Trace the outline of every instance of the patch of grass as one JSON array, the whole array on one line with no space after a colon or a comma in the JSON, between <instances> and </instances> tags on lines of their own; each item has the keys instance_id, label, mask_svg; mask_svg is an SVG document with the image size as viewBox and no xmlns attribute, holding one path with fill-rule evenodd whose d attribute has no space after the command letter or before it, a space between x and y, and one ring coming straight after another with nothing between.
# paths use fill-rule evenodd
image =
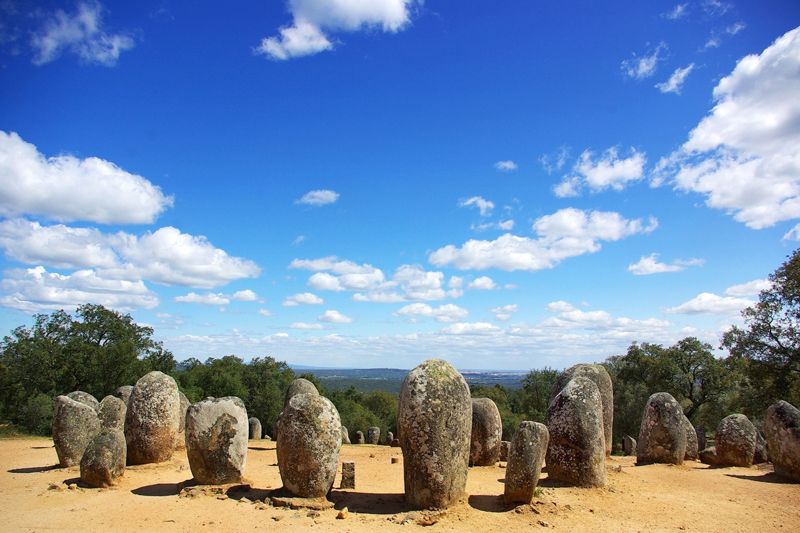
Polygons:
<instances>
[{"instance_id":1,"label":"patch of grass","mask_svg":"<svg viewBox=\"0 0 800 533\"><path fill-rule=\"evenodd\" d=\"M534 494L533 492L534 497L539 498L543 496L544 494L544 490L540 487L536 487L534 490Z\"/></svg>"}]
</instances>

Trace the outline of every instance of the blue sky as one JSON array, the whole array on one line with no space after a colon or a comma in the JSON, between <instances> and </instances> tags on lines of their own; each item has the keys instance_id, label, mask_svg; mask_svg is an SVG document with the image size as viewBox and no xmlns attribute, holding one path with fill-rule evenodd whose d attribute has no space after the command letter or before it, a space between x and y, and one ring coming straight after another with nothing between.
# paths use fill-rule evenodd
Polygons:
<instances>
[{"instance_id":1,"label":"blue sky","mask_svg":"<svg viewBox=\"0 0 800 533\"><path fill-rule=\"evenodd\" d=\"M400 0L293 0L221 6L171 2L1 2L0 17L0 330L31 323L31 315L94 301L130 314L149 326L177 357L268 356L298 364L357 367L411 367L429 357L442 357L465 369L526 369L601 360L637 342L671 343L690 334L714 344L764 286L766 277L798 246L800 214L800 7L797 2L451 2Z\"/></svg>"}]
</instances>

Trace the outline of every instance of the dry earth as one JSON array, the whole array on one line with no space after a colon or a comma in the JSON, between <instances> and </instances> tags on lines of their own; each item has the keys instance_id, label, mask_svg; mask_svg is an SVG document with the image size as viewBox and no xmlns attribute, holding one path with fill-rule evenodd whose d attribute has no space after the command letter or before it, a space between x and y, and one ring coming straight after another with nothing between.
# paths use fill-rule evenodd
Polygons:
<instances>
[{"instance_id":1,"label":"dry earth","mask_svg":"<svg viewBox=\"0 0 800 533\"><path fill-rule=\"evenodd\" d=\"M339 459L356 461L356 490L340 490L338 474L331 496L336 509L313 511L274 507L258 502L281 485L273 441L250 441L247 469L250 486L233 486L217 491L196 487L193 498L180 490L192 483L185 452L177 452L170 462L129 468L120 484L113 489L68 488L78 483L79 468L55 468L56 455L50 439L0 439L0 531L130 531L251 531L269 529L284 531L338 531L415 530L427 524L433 531L515 531L550 528L571 531L781 531L800 531L800 485L782 482L768 465L750 468L711 468L693 461L680 466L655 465L636 467L632 457L609 459L609 486L604 489L581 489L557 486L542 478L542 490L533 505L508 508L502 504L504 465L470 469L467 487L469 498L443 513L410 511L403 503L402 455L398 447L345 445ZM344 506L350 509L345 519L335 518Z\"/></svg>"}]
</instances>

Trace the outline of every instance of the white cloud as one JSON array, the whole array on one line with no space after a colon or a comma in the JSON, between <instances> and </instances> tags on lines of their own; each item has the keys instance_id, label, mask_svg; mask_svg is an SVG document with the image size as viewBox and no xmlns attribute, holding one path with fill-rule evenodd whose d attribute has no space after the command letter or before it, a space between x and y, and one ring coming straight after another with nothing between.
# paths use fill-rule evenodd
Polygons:
<instances>
[{"instance_id":1,"label":"white cloud","mask_svg":"<svg viewBox=\"0 0 800 533\"><path fill-rule=\"evenodd\" d=\"M26 264L45 264L59 268L86 267L112 267L118 264L118 256L107 244L107 237L95 228L76 228L59 225L44 227L38 223L22 219L11 219L0 222L0 246L8 257Z\"/></svg>"},{"instance_id":2,"label":"white cloud","mask_svg":"<svg viewBox=\"0 0 800 533\"><path fill-rule=\"evenodd\" d=\"M547 174L551 174L557 171L561 171L565 165L569 156L569 148L566 146L562 146L555 154L542 154L539 158L540 163Z\"/></svg>"},{"instance_id":3,"label":"white cloud","mask_svg":"<svg viewBox=\"0 0 800 533\"><path fill-rule=\"evenodd\" d=\"M33 64L42 65L58 59L65 51L76 55L83 61L111 67L116 64L122 51L133 49L135 43L132 37L123 33L111 34L106 32L102 19L103 8L99 2L90 0L79 3L74 13L67 13L60 9L48 17L42 27L32 35L31 44L35 52Z\"/></svg>"},{"instance_id":4,"label":"white cloud","mask_svg":"<svg viewBox=\"0 0 800 533\"><path fill-rule=\"evenodd\" d=\"M176 302L218 306L228 305L230 303L230 299L226 295L219 293L212 293L200 294L193 292L191 292L185 295L177 296L174 299Z\"/></svg>"},{"instance_id":5,"label":"white cloud","mask_svg":"<svg viewBox=\"0 0 800 533\"><path fill-rule=\"evenodd\" d=\"M518 165L512 160L504 160L498 161L494 164L495 169L499 171L505 172L514 171L518 169Z\"/></svg>"},{"instance_id":6,"label":"white cloud","mask_svg":"<svg viewBox=\"0 0 800 533\"><path fill-rule=\"evenodd\" d=\"M337 192L330 190L313 190L308 192L295 202L296 203L313 206L322 206L332 204L336 202L340 196Z\"/></svg>"},{"instance_id":7,"label":"white cloud","mask_svg":"<svg viewBox=\"0 0 800 533\"><path fill-rule=\"evenodd\" d=\"M548 311L555 312L566 312L574 310L574 308L571 304L567 302L562 300L552 302L548 303L546 307Z\"/></svg>"},{"instance_id":8,"label":"white cloud","mask_svg":"<svg viewBox=\"0 0 800 533\"><path fill-rule=\"evenodd\" d=\"M459 202L459 207L471 207L473 206L478 208L481 216L489 216L495 205L492 201L483 198L479 196L475 196Z\"/></svg>"},{"instance_id":9,"label":"white cloud","mask_svg":"<svg viewBox=\"0 0 800 533\"><path fill-rule=\"evenodd\" d=\"M258 311L259 314L265 317L269 317L272 316L272 312L269 310L264 308L260 308Z\"/></svg>"},{"instance_id":10,"label":"white cloud","mask_svg":"<svg viewBox=\"0 0 800 533\"><path fill-rule=\"evenodd\" d=\"M368 264L359 264L346 260L340 260L335 257L325 257L313 260L301 259L295 259L290 263L289 268L310 270L317 272L310 277L308 282L309 286L317 290L329 290L333 291L352 290L370 290L381 286L386 281L383 271Z\"/></svg>"},{"instance_id":11,"label":"white cloud","mask_svg":"<svg viewBox=\"0 0 800 533\"><path fill-rule=\"evenodd\" d=\"M688 3L684 3L675 5L673 9L661 15L665 18L671 20L677 20L687 15L688 11Z\"/></svg>"},{"instance_id":12,"label":"white cloud","mask_svg":"<svg viewBox=\"0 0 800 533\"><path fill-rule=\"evenodd\" d=\"M664 82L656 84L655 87L659 89L663 93L669 93L680 94L684 83L694 67L694 63L690 63L688 66L681 68L677 68L672 74L668 80Z\"/></svg>"},{"instance_id":13,"label":"white cloud","mask_svg":"<svg viewBox=\"0 0 800 533\"><path fill-rule=\"evenodd\" d=\"M323 299L309 292L305 292L303 293L299 293L288 297L283 301L282 305L286 307L291 307L303 304L308 305L320 305L324 303Z\"/></svg>"},{"instance_id":14,"label":"white cloud","mask_svg":"<svg viewBox=\"0 0 800 533\"><path fill-rule=\"evenodd\" d=\"M772 283L767 279L757 279L752 281L732 286L725 290L725 294L728 296L739 297L758 296L761 291L768 290L772 287Z\"/></svg>"},{"instance_id":15,"label":"white cloud","mask_svg":"<svg viewBox=\"0 0 800 533\"><path fill-rule=\"evenodd\" d=\"M648 334L642 338L652 339L661 336L657 333L662 331L670 325L668 321L652 318L640 320L623 317L615 317L603 310L591 311L583 311L564 301L558 301L548 304L547 309L558 314L545 320L541 323L540 328L566 330L574 331L573 336L579 331L596 332L602 332L600 335L622 338L636 339L637 335ZM519 328L514 331L521 335L526 334L526 328Z\"/></svg>"},{"instance_id":16,"label":"white cloud","mask_svg":"<svg viewBox=\"0 0 800 533\"><path fill-rule=\"evenodd\" d=\"M307 238L303 235L298 235L292 242L293 247L294 246L298 246L303 243L306 239Z\"/></svg>"},{"instance_id":17,"label":"white cloud","mask_svg":"<svg viewBox=\"0 0 800 533\"><path fill-rule=\"evenodd\" d=\"M691 132L687 141L681 148L659 162L653 175L652 185L657 186L668 180L677 190L694 192L704 195L708 206L732 214L736 220L753 229L770 227L778 222L800 218L800 133L800 78L800 27L786 33L760 54L746 56L738 62L732 73L722 79L714 89L715 107Z\"/></svg>"},{"instance_id":18,"label":"white cloud","mask_svg":"<svg viewBox=\"0 0 800 533\"><path fill-rule=\"evenodd\" d=\"M348 317L344 315L338 311L334 310L326 310L322 315L318 317L318 321L324 322L342 324L347 324L353 322L352 318Z\"/></svg>"},{"instance_id":19,"label":"white cloud","mask_svg":"<svg viewBox=\"0 0 800 533\"><path fill-rule=\"evenodd\" d=\"M702 3L702 7L707 14L711 16L719 16L723 15L733 8L733 4L719 0L704 0Z\"/></svg>"},{"instance_id":20,"label":"white cloud","mask_svg":"<svg viewBox=\"0 0 800 533\"><path fill-rule=\"evenodd\" d=\"M639 219L629 221L616 212L586 211L571 208L566 208L540 218L534 222L533 229L539 236L535 239L506 234L492 241L469 240L460 247L448 245L433 251L428 258L431 264L438 266L451 265L461 270L497 268L508 271L519 270L534 271L553 267L565 259L600 250L602 241L616 241L633 235L650 232L656 229L657 221L652 217L646 225Z\"/></svg>"},{"instance_id":21,"label":"white cloud","mask_svg":"<svg viewBox=\"0 0 800 533\"><path fill-rule=\"evenodd\" d=\"M624 74L631 78L639 80L647 78L655 74L659 60L663 59L662 54L666 53L667 49L667 45L662 41L649 54L642 56L638 56L634 54L631 58L623 61L621 65Z\"/></svg>"},{"instance_id":22,"label":"white cloud","mask_svg":"<svg viewBox=\"0 0 800 533\"><path fill-rule=\"evenodd\" d=\"M643 176L643 170L646 159L645 154L631 148L631 155L626 158L620 158L616 146L606 150L595 162L593 151L585 150L573 167L571 175L565 176L561 183L554 188L555 194L559 197L569 197L579 195L583 184L593 192L601 191L609 188L620 192L631 182L640 180Z\"/></svg>"},{"instance_id":23,"label":"white cloud","mask_svg":"<svg viewBox=\"0 0 800 533\"><path fill-rule=\"evenodd\" d=\"M659 254L653 253L648 256L642 256L639 261L628 266L628 271L636 275L648 275L660 273L677 272L685 270L686 267L693 266L700 266L704 264L704 261L700 259L676 260L671 263L662 263L657 260Z\"/></svg>"},{"instance_id":24,"label":"white cloud","mask_svg":"<svg viewBox=\"0 0 800 533\"><path fill-rule=\"evenodd\" d=\"M443 329L442 333L449 335L494 335L500 333L500 328L488 322L476 322L474 323L456 323Z\"/></svg>"},{"instance_id":25,"label":"white cloud","mask_svg":"<svg viewBox=\"0 0 800 533\"><path fill-rule=\"evenodd\" d=\"M469 283L468 288L472 289L483 290L493 290L497 288L496 284L490 277L486 276L482 276L475 279Z\"/></svg>"},{"instance_id":26,"label":"white cloud","mask_svg":"<svg viewBox=\"0 0 800 533\"><path fill-rule=\"evenodd\" d=\"M41 216L60 221L84 220L108 224L129 224L152 223L164 209L172 205L173 199L164 195L159 188L141 176L129 173L110 162L94 157L79 159L70 155L63 155L47 158L33 145L21 139L17 133L0 131L0 193L0 215L9 216L28 214Z\"/></svg>"},{"instance_id":27,"label":"white cloud","mask_svg":"<svg viewBox=\"0 0 800 533\"><path fill-rule=\"evenodd\" d=\"M495 316L497 320L501 321L505 321L510 319L512 315L518 311L518 307L517 304L508 304L510 305L499 306L491 309L491 311Z\"/></svg>"},{"instance_id":28,"label":"white cloud","mask_svg":"<svg viewBox=\"0 0 800 533\"><path fill-rule=\"evenodd\" d=\"M6 294L0 298L0 305L29 313L58 310L63 309L69 311L73 310L79 305L87 303L98 304L124 312L140 308L152 308L158 305L158 297L145 286L144 282L102 278L93 270L79 270L67 275L49 272L42 266L28 269L17 269L6 271L6 276L0 283L0 287Z\"/></svg>"},{"instance_id":29,"label":"white cloud","mask_svg":"<svg viewBox=\"0 0 800 533\"><path fill-rule=\"evenodd\" d=\"M737 34L746 28L746 24L740 21L728 26L724 30L714 29L703 47L703 50L720 47L725 36L732 36Z\"/></svg>"},{"instance_id":30,"label":"white cloud","mask_svg":"<svg viewBox=\"0 0 800 533\"><path fill-rule=\"evenodd\" d=\"M680 314L710 314L733 315L737 314L744 308L753 304L754 302L747 299L729 296L720 296L712 293L704 292L684 303L667 309L667 313Z\"/></svg>"},{"instance_id":31,"label":"white cloud","mask_svg":"<svg viewBox=\"0 0 800 533\"><path fill-rule=\"evenodd\" d=\"M472 230L479 231L483 231L491 229L496 229L505 231L509 231L513 229L515 225L514 219L509 219L496 222L488 222L477 224L473 224L470 226Z\"/></svg>"},{"instance_id":32,"label":"white cloud","mask_svg":"<svg viewBox=\"0 0 800 533\"><path fill-rule=\"evenodd\" d=\"M287 326L292 329L305 330L318 330L323 329L322 325L318 323L295 322Z\"/></svg>"},{"instance_id":33,"label":"white cloud","mask_svg":"<svg viewBox=\"0 0 800 533\"><path fill-rule=\"evenodd\" d=\"M230 296L232 300L249 302L258 300L257 294L253 291L249 289L237 291Z\"/></svg>"},{"instance_id":34,"label":"white cloud","mask_svg":"<svg viewBox=\"0 0 800 533\"><path fill-rule=\"evenodd\" d=\"M405 306L398 310L394 315L411 318L413 322L418 317L424 317L433 318L437 321L447 323L462 319L468 315L468 311L454 304L444 304L434 308L426 303L413 303Z\"/></svg>"},{"instance_id":35,"label":"white cloud","mask_svg":"<svg viewBox=\"0 0 800 533\"><path fill-rule=\"evenodd\" d=\"M377 28L385 32L396 32L405 28L410 21L410 9L416 0L377 0L363 1L341 0L288 0L288 6L293 18L292 25L279 28L279 36L264 38L256 51L273 59L282 60L314 54L334 48L326 32L344 31L349 32Z\"/></svg>"}]
</instances>

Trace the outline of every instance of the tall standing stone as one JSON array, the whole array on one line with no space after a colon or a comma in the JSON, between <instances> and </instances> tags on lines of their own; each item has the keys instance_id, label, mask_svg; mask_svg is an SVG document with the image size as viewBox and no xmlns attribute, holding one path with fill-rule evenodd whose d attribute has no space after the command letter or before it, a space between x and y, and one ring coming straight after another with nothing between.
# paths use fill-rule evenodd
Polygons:
<instances>
[{"instance_id":1,"label":"tall standing stone","mask_svg":"<svg viewBox=\"0 0 800 533\"><path fill-rule=\"evenodd\" d=\"M606 450L603 422L602 399L597 386L594 381L587 377L577 376L568 382L566 386L556 396L548 407L546 422L550 437L546 458L548 478L583 487L603 487L606 483L605 448Z\"/></svg>"},{"instance_id":2,"label":"tall standing stone","mask_svg":"<svg viewBox=\"0 0 800 533\"><path fill-rule=\"evenodd\" d=\"M364 435L362 431L356 431L355 444L359 444L360 445L365 443L365 440Z\"/></svg>"},{"instance_id":3,"label":"tall standing stone","mask_svg":"<svg viewBox=\"0 0 800 533\"><path fill-rule=\"evenodd\" d=\"M492 466L500 459L500 444L502 437L502 422L499 411L495 403L490 398L472 398L472 418L469 466Z\"/></svg>"},{"instance_id":4,"label":"tall standing stone","mask_svg":"<svg viewBox=\"0 0 800 533\"><path fill-rule=\"evenodd\" d=\"M622 442L622 447L624 455L629 456L636 456L637 443L636 439L628 435L624 435Z\"/></svg>"},{"instance_id":5,"label":"tall standing stone","mask_svg":"<svg viewBox=\"0 0 800 533\"><path fill-rule=\"evenodd\" d=\"M342 444L351 444L350 438L349 435L349 431L346 427L342 425L341 428Z\"/></svg>"},{"instance_id":6,"label":"tall standing stone","mask_svg":"<svg viewBox=\"0 0 800 533\"><path fill-rule=\"evenodd\" d=\"M91 441L84 452L80 464L80 477L83 482L93 487L100 488L115 485L117 481L124 473L126 461L126 443L124 433L119 429L112 427L102 429ZM117 401L122 401L114 397Z\"/></svg>"},{"instance_id":7,"label":"tall standing stone","mask_svg":"<svg viewBox=\"0 0 800 533\"><path fill-rule=\"evenodd\" d=\"M551 392L551 401L566 385L572 379L578 376L585 377L593 381L597 386L601 396L603 416L603 424L605 443L605 454L610 456L613 442L612 438L613 426L614 403L613 398L613 383L609 374L604 366L597 364L577 364L565 370L559 375Z\"/></svg>"},{"instance_id":8,"label":"tall standing stone","mask_svg":"<svg viewBox=\"0 0 800 533\"><path fill-rule=\"evenodd\" d=\"M715 439L717 460L719 465L726 465L748 467L752 465L756 447L756 428L745 415L737 413L725 417L719 424L716 431Z\"/></svg>"},{"instance_id":9,"label":"tall standing stone","mask_svg":"<svg viewBox=\"0 0 800 533\"><path fill-rule=\"evenodd\" d=\"M377 445L380 441L380 427L369 427L367 430L366 440L368 444Z\"/></svg>"},{"instance_id":10,"label":"tall standing stone","mask_svg":"<svg viewBox=\"0 0 800 533\"><path fill-rule=\"evenodd\" d=\"M125 420L127 409L126 404L120 399L114 396L108 395L100 402L98 413L103 428L110 429L116 429L120 431L124 431Z\"/></svg>"},{"instance_id":11,"label":"tall standing stone","mask_svg":"<svg viewBox=\"0 0 800 533\"><path fill-rule=\"evenodd\" d=\"M766 413L764 428L768 449L776 474L800 482L800 410L788 402L781 400L770 406Z\"/></svg>"},{"instance_id":12,"label":"tall standing stone","mask_svg":"<svg viewBox=\"0 0 800 533\"><path fill-rule=\"evenodd\" d=\"M549 434L547 427L540 423L528 421L522 421L511 442L505 480L504 499L507 504L514 503L531 503L538 482L548 446Z\"/></svg>"},{"instance_id":13,"label":"tall standing stone","mask_svg":"<svg viewBox=\"0 0 800 533\"><path fill-rule=\"evenodd\" d=\"M285 394L284 407L288 404L291 397L297 394L309 394L319 396L319 393L313 383L306 379L302 378L297 378L291 382Z\"/></svg>"},{"instance_id":14,"label":"tall standing stone","mask_svg":"<svg viewBox=\"0 0 800 533\"><path fill-rule=\"evenodd\" d=\"M394 439L395 438L393 432L389 431L388 431L385 438L384 443L387 445L391 445L391 443Z\"/></svg>"},{"instance_id":15,"label":"tall standing stone","mask_svg":"<svg viewBox=\"0 0 800 533\"><path fill-rule=\"evenodd\" d=\"M260 440L263 435L262 427L261 423L259 419L255 417L250 417L248 421L249 431L249 439L254 440Z\"/></svg>"},{"instance_id":16,"label":"tall standing stone","mask_svg":"<svg viewBox=\"0 0 800 533\"><path fill-rule=\"evenodd\" d=\"M699 448L697 438L697 434L694 427L685 415L682 418L684 427L686 434L686 442L687 442L684 460L699 460Z\"/></svg>"},{"instance_id":17,"label":"tall standing stone","mask_svg":"<svg viewBox=\"0 0 800 533\"><path fill-rule=\"evenodd\" d=\"M665 463L670 464L682 464L686 453L687 435L683 411L680 405L669 393L660 392L651 395L646 404L644 409L637 446L637 464Z\"/></svg>"},{"instance_id":18,"label":"tall standing stone","mask_svg":"<svg viewBox=\"0 0 800 533\"><path fill-rule=\"evenodd\" d=\"M248 434L248 419L245 407L241 399L231 396L219 398L208 398L190 406L187 412L186 423L186 447L190 468L197 483L212 485L241 482L246 463Z\"/></svg>"},{"instance_id":19,"label":"tall standing stone","mask_svg":"<svg viewBox=\"0 0 800 533\"><path fill-rule=\"evenodd\" d=\"M174 451L180 424L180 398L177 385L173 378L158 371L152 371L138 380L132 391L126 416L125 433L127 444L127 453L128 463L132 465L163 462L171 458Z\"/></svg>"},{"instance_id":20,"label":"tall standing stone","mask_svg":"<svg viewBox=\"0 0 800 533\"><path fill-rule=\"evenodd\" d=\"M397 419L397 427L403 456L405 497L407 503L416 508L446 508L464 495L467 477L470 443L472 403L468 386L462 375L448 363L442 360L432 359L424 362L409 372L401 387Z\"/></svg>"},{"instance_id":21,"label":"tall standing stone","mask_svg":"<svg viewBox=\"0 0 800 533\"><path fill-rule=\"evenodd\" d=\"M698 446L698 450L701 451L708 447L707 446L706 428L703 426L698 426L696 429L696 435Z\"/></svg>"},{"instance_id":22,"label":"tall standing stone","mask_svg":"<svg viewBox=\"0 0 800 533\"><path fill-rule=\"evenodd\" d=\"M500 455L499 460L502 461L508 461L508 455L510 448L511 442L509 441L501 441L500 446Z\"/></svg>"},{"instance_id":23,"label":"tall standing stone","mask_svg":"<svg viewBox=\"0 0 800 533\"><path fill-rule=\"evenodd\" d=\"M58 396L55 401L52 429L52 435L60 466L67 467L79 464L86 448L101 428L100 420L95 409L89 405L72 399L67 396Z\"/></svg>"}]
</instances>

